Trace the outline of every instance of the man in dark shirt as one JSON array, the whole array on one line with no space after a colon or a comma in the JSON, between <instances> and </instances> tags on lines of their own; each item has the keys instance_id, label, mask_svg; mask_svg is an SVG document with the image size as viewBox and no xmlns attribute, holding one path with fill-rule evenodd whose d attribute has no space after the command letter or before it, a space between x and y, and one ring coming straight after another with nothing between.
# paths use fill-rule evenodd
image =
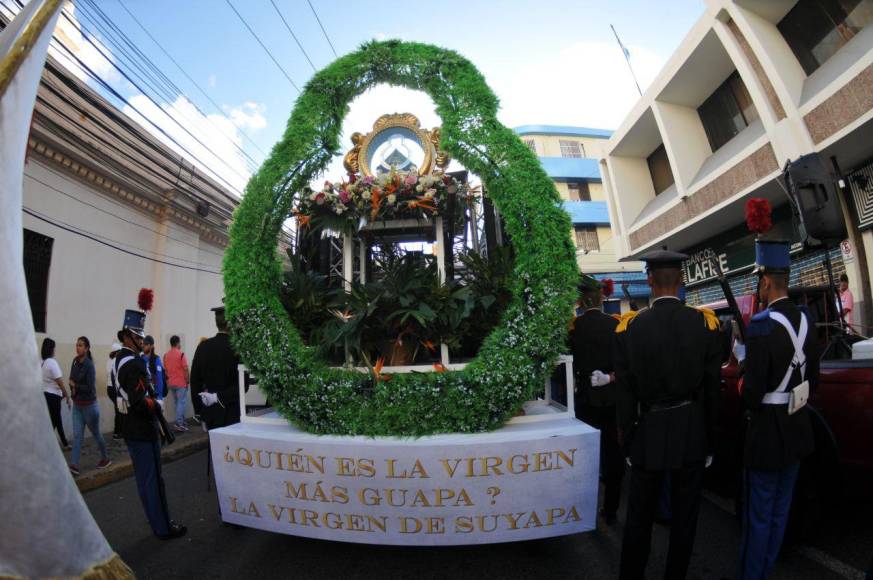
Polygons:
<instances>
[{"instance_id":1,"label":"man in dark shirt","mask_svg":"<svg viewBox=\"0 0 873 580\"><path fill-rule=\"evenodd\" d=\"M195 351L190 375L191 397L195 410L208 429L212 429L234 424L240 422L240 403L238 387L238 358L232 348L223 306L213 308L218 334L202 342Z\"/></svg>"},{"instance_id":2,"label":"man in dark shirt","mask_svg":"<svg viewBox=\"0 0 873 580\"><path fill-rule=\"evenodd\" d=\"M800 388L794 395L809 393L817 386L819 373L819 355L815 340L815 329L805 309L798 308L788 297L790 259L788 242L756 240L756 271L759 277L758 298L769 307L753 317L747 332L745 371L742 399L749 412L744 456L745 476L745 496L741 545L737 579L764 578L769 576L780 550L800 461L814 450L814 436L807 407L790 409L793 389Z\"/></svg>"},{"instance_id":3,"label":"man in dark shirt","mask_svg":"<svg viewBox=\"0 0 873 580\"><path fill-rule=\"evenodd\" d=\"M619 505L625 464L617 440L613 352L615 332L618 320L602 311L603 288L600 282L591 276L583 274L579 289L583 312L574 322L571 338L576 383L578 390L576 400L576 416L601 430L600 461L605 487L604 502L600 513L608 524L614 523Z\"/></svg>"},{"instance_id":4,"label":"man in dark shirt","mask_svg":"<svg viewBox=\"0 0 873 580\"><path fill-rule=\"evenodd\" d=\"M623 443L625 456L632 469L626 522L622 547L620 576L623 580L644 578L650 548L653 519L665 476L670 476L672 520L665 578L680 579L686 575L695 537L704 468L710 463L714 441L716 406L719 391L721 355L717 318L714 313L685 306L678 297L681 284L681 265L686 255L664 250L650 253L642 258L647 264L649 284L652 288L654 300L650 308L624 315L616 330L615 374L619 438Z\"/></svg>"},{"instance_id":5,"label":"man in dark shirt","mask_svg":"<svg viewBox=\"0 0 873 580\"><path fill-rule=\"evenodd\" d=\"M162 473L158 417L162 410L158 402L146 364L140 355L143 344L145 313L127 309L123 328L119 335L124 347L117 352L115 359L116 380L119 388L116 405L121 417L121 428L133 465L139 496L154 534L163 539L171 539L184 536L188 528L170 519Z\"/></svg>"}]
</instances>

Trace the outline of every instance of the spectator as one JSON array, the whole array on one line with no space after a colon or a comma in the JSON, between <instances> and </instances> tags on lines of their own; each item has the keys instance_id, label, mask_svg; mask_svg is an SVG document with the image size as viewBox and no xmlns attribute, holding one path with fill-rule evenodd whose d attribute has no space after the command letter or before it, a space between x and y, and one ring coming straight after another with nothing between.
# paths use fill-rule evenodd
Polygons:
<instances>
[{"instance_id":1,"label":"spectator","mask_svg":"<svg viewBox=\"0 0 873 580\"><path fill-rule=\"evenodd\" d=\"M121 421L120 414L117 403L117 395L118 391L115 368L115 358L117 353L123 346L117 341L112 344L106 366L107 380L107 396L113 403L114 416L113 431L113 439L118 439L122 438L121 427Z\"/></svg>"},{"instance_id":2,"label":"spectator","mask_svg":"<svg viewBox=\"0 0 873 580\"><path fill-rule=\"evenodd\" d=\"M48 337L43 340L41 348L43 388L53 428L58 433L63 450L71 449L64 432L61 415L61 402L65 400L69 409L70 400L63 382L61 369L57 361L54 357L56 342Z\"/></svg>"},{"instance_id":3,"label":"spectator","mask_svg":"<svg viewBox=\"0 0 873 580\"><path fill-rule=\"evenodd\" d=\"M848 277L844 272L839 279L839 298L842 308L842 318L845 324L846 331L851 335L854 331L852 326L853 322L853 312L854 300L852 292L849 289L849 282Z\"/></svg>"},{"instance_id":4,"label":"spectator","mask_svg":"<svg viewBox=\"0 0 873 580\"><path fill-rule=\"evenodd\" d=\"M96 398L96 373L90 349L90 340L86 337L82 336L77 339L76 348L77 355L74 359L72 364L69 381L74 406L73 411L73 418L74 440L71 461L69 468L74 475L79 475L80 471L78 466L84 434L86 424L97 442L101 455L101 459L97 465L98 470L111 465L105 441L100 432L99 407Z\"/></svg>"},{"instance_id":5,"label":"spectator","mask_svg":"<svg viewBox=\"0 0 873 580\"><path fill-rule=\"evenodd\" d=\"M163 409L163 400L166 389L166 385L164 371L161 359L154 351L154 339L151 335L147 335L143 341L143 349L142 358L146 363L159 403Z\"/></svg>"},{"instance_id":6,"label":"spectator","mask_svg":"<svg viewBox=\"0 0 873 580\"><path fill-rule=\"evenodd\" d=\"M185 421L185 414L188 391L189 377L189 368L186 356L181 350L179 336L173 335L170 339L170 350L165 353L163 360L169 389L173 396L175 407L175 419L174 430L179 432L188 431Z\"/></svg>"}]
</instances>

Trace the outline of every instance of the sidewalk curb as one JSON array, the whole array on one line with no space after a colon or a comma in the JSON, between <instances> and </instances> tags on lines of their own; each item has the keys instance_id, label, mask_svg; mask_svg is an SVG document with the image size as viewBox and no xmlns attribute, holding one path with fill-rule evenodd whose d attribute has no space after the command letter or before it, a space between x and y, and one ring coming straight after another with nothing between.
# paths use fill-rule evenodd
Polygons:
<instances>
[{"instance_id":1,"label":"sidewalk curb","mask_svg":"<svg viewBox=\"0 0 873 580\"><path fill-rule=\"evenodd\" d=\"M82 493L96 489L133 475L133 468L132 463L128 458L120 461L114 461L112 465L106 469L96 470L75 478L78 489ZM161 448L161 462L165 464L191 455L208 447L208 436L203 437L179 439L173 444Z\"/></svg>"}]
</instances>

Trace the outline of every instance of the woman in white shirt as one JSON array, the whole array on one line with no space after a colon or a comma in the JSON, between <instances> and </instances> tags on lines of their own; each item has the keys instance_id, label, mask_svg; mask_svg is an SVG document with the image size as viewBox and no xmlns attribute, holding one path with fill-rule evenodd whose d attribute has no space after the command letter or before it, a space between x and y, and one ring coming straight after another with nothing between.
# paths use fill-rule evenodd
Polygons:
<instances>
[{"instance_id":1,"label":"woman in white shirt","mask_svg":"<svg viewBox=\"0 0 873 580\"><path fill-rule=\"evenodd\" d=\"M62 379L63 374L58 363L54 357L56 342L50 338L44 338L41 349L42 365L41 364L43 388L53 428L57 430L62 445L65 450L72 449L65 436L61 416L61 402L65 400L69 409L71 403Z\"/></svg>"}]
</instances>

